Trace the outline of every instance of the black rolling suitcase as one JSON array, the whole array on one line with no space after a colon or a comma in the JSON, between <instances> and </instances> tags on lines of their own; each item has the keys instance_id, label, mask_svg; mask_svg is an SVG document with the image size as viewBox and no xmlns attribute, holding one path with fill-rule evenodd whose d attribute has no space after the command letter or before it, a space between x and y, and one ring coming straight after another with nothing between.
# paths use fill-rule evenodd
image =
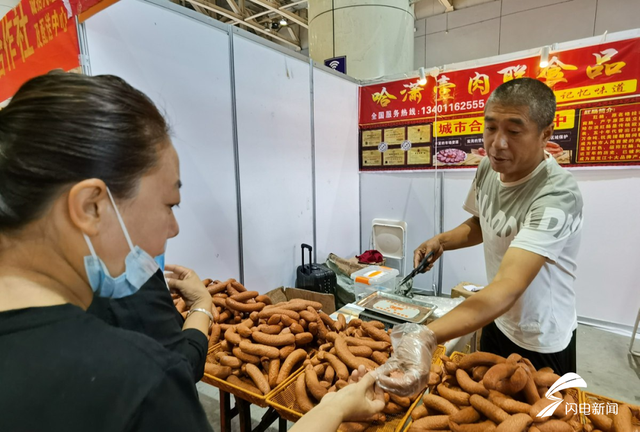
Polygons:
<instances>
[{"instance_id":1,"label":"black rolling suitcase","mask_svg":"<svg viewBox=\"0 0 640 432\"><path fill-rule=\"evenodd\" d=\"M337 283L336 274L326 266L312 263L312 246L305 244L301 244L302 256L302 265L297 268L296 287L320 293L332 294L335 296L336 287ZM304 263L304 250L308 249L309 261L308 265Z\"/></svg>"}]
</instances>

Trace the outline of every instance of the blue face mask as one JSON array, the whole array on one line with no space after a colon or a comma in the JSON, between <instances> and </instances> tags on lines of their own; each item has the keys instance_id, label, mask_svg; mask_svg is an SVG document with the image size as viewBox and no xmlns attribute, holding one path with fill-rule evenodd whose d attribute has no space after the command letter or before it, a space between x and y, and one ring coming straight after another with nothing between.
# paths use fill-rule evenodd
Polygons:
<instances>
[{"instance_id":1,"label":"blue face mask","mask_svg":"<svg viewBox=\"0 0 640 432\"><path fill-rule=\"evenodd\" d=\"M163 253L155 257L154 260L158 265L161 271L164 273L165 269L165 254L163 251ZM168 290L170 290L168 283L166 278L164 279ZM165 252L166 250L166 243L165 245Z\"/></svg>"},{"instance_id":2,"label":"blue face mask","mask_svg":"<svg viewBox=\"0 0 640 432\"><path fill-rule=\"evenodd\" d=\"M163 253L155 257L154 259L161 271L164 273L165 267L165 254L163 251Z\"/></svg>"},{"instance_id":3,"label":"blue face mask","mask_svg":"<svg viewBox=\"0 0 640 432\"><path fill-rule=\"evenodd\" d=\"M138 246L134 247L111 193L107 187L108 195L115 210L118 220L130 249L129 253L125 259L125 272L119 276L115 278L110 275L106 266L102 260L98 257L88 236L83 234L89 248L91 255L84 257L85 267L90 285L94 292L100 297L115 298L121 298L134 294L158 271L159 265L152 257Z\"/></svg>"}]
</instances>

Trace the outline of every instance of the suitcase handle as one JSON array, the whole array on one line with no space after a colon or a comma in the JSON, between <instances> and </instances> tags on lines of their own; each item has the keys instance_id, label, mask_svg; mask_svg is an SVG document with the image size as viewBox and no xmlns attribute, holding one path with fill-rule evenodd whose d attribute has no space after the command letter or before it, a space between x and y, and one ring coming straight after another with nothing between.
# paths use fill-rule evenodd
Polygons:
<instances>
[{"instance_id":1,"label":"suitcase handle","mask_svg":"<svg viewBox=\"0 0 640 432\"><path fill-rule=\"evenodd\" d=\"M304 250L308 248L309 262L309 270L308 274L312 273L311 267L312 255L311 256L312 250L312 246L303 243L302 245L301 243L301 250L302 266L303 272L305 272L304 261Z\"/></svg>"}]
</instances>

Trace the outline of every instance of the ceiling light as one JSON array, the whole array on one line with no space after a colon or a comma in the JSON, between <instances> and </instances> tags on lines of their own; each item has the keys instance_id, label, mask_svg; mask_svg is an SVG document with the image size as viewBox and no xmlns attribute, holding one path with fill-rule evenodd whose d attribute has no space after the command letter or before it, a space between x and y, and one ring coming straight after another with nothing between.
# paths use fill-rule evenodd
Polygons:
<instances>
[{"instance_id":1,"label":"ceiling light","mask_svg":"<svg viewBox=\"0 0 640 432\"><path fill-rule=\"evenodd\" d=\"M282 18L279 22L280 25L283 26L287 26L288 24L287 20L284 18Z\"/></svg>"},{"instance_id":2,"label":"ceiling light","mask_svg":"<svg viewBox=\"0 0 640 432\"><path fill-rule=\"evenodd\" d=\"M419 79L418 84L422 86L426 85L427 81L424 67L420 67L419 70Z\"/></svg>"},{"instance_id":3,"label":"ceiling light","mask_svg":"<svg viewBox=\"0 0 640 432\"><path fill-rule=\"evenodd\" d=\"M546 46L542 47L539 66L542 68L548 67L549 63L550 46Z\"/></svg>"}]
</instances>

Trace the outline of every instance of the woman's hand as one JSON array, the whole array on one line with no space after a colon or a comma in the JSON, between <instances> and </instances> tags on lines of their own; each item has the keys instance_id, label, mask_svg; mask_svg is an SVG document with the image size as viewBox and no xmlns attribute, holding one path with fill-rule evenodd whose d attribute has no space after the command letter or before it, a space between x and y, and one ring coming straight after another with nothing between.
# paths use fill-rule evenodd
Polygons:
<instances>
[{"instance_id":1,"label":"woman's hand","mask_svg":"<svg viewBox=\"0 0 640 432\"><path fill-rule=\"evenodd\" d=\"M335 393L328 393L322 398L322 402L298 420L289 432L332 432L337 431L341 423L347 421L355 421L369 417L383 410L385 405L383 391L375 385L376 377L374 372L367 373L364 367L360 366L359 370L354 370L349 380L350 385Z\"/></svg>"},{"instance_id":2,"label":"woman's hand","mask_svg":"<svg viewBox=\"0 0 640 432\"><path fill-rule=\"evenodd\" d=\"M328 393L322 400L319 406L329 407L337 413L341 413L342 421L355 421L369 417L383 410L385 405L384 400L384 394L381 388L376 385L376 377L374 373L368 373L362 364L359 369L353 371L349 379L350 385L335 393Z\"/></svg>"},{"instance_id":3,"label":"woman's hand","mask_svg":"<svg viewBox=\"0 0 640 432\"><path fill-rule=\"evenodd\" d=\"M165 265L165 277L172 292L177 292L184 300L188 309L194 307L204 307L209 311L211 307L211 296L201 280L193 270L182 266L171 264Z\"/></svg>"}]
</instances>

